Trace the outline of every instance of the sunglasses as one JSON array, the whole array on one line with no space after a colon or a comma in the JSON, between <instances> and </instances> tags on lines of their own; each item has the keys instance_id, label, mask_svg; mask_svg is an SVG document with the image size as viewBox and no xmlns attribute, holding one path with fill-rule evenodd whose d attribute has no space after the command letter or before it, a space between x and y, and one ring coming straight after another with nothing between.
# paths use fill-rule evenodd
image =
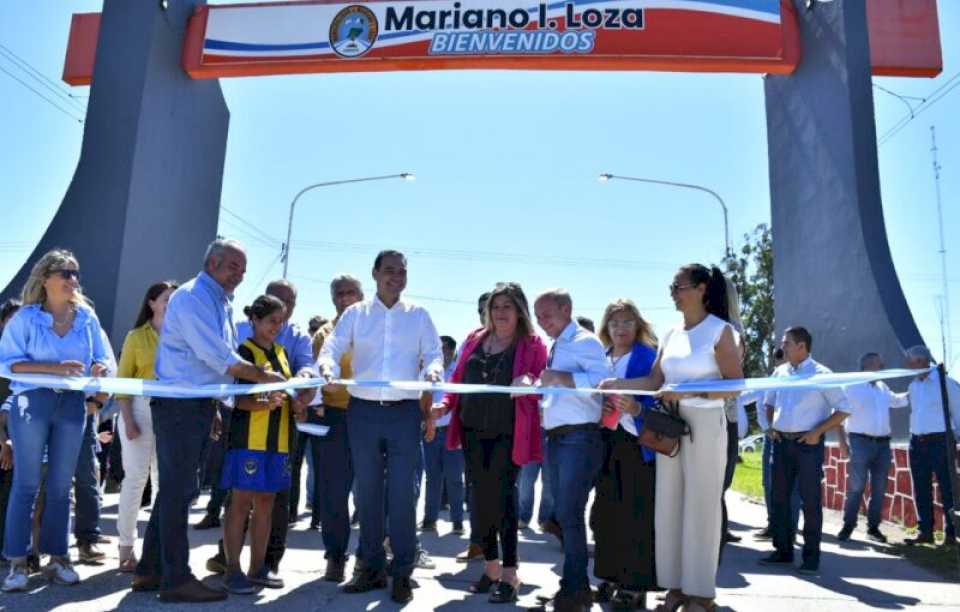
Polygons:
<instances>
[{"instance_id":1,"label":"sunglasses","mask_svg":"<svg viewBox=\"0 0 960 612\"><path fill-rule=\"evenodd\" d=\"M691 284L679 284L675 282L668 285L669 291L672 293L684 289L693 288L697 285Z\"/></svg>"},{"instance_id":2,"label":"sunglasses","mask_svg":"<svg viewBox=\"0 0 960 612\"><path fill-rule=\"evenodd\" d=\"M55 270L51 270L49 274L51 276L56 275L65 280L76 279L78 282L80 279L80 274L78 270L72 269L59 269Z\"/></svg>"}]
</instances>

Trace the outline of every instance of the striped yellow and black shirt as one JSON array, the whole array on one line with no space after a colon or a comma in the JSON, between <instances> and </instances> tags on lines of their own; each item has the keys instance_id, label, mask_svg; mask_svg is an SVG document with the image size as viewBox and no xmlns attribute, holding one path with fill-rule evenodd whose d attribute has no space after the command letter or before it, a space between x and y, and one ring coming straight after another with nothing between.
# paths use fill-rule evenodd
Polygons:
<instances>
[{"instance_id":1,"label":"striped yellow and black shirt","mask_svg":"<svg viewBox=\"0 0 960 612\"><path fill-rule=\"evenodd\" d=\"M295 430L289 400L285 400L281 407L273 410L251 411L234 409L231 419L229 448L288 453L293 446L292 437ZM246 360L259 367L264 367L278 373L289 379L292 375L284 349L279 343L274 343L270 349L266 350L257 345L252 338L245 341L238 349L238 354ZM251 381L239 379L238 384L255 384Z\"/></svg>"}]
</instances>

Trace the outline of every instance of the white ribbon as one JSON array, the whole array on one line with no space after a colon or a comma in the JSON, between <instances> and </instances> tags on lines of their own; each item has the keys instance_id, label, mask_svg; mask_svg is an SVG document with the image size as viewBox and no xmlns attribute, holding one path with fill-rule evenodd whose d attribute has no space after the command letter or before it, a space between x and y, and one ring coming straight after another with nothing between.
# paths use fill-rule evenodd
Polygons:
<instances>
[{"instance_id":1,"label":"white ribbon","mask_svg":"<svg viewBox=\"0 0 960 612\"><path fill-rule=\"evenodd\" d=\"M666 385L658 391L612 390L600 390L593 388L544 387L518 387L455 383L434 383L421 381L337 380L333 382L347 387L386 388L411 392L446 392L459 394L496 393L519 395L576 395L613 394L637 396L653 396L661 392L694 393L764 391L842 387L881 380L916 376L930 370L891 369L872 372L836 373L763 378L709 380ZM325 383L324 379L295 377L283 383L202 385L194 386L169 384L157 381L125 378L63 377L50 375L3 373L3 376L17 382L50 389L84 392L86 394L103 393L120 395L174 398L217 398L322 387Z\"/></svg>"}]
</instances>

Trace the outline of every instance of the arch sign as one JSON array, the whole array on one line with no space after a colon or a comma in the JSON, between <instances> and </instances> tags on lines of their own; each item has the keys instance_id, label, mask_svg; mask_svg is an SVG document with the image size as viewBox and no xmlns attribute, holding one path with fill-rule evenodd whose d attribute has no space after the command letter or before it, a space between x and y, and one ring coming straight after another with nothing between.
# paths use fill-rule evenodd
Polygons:
<instances>
[{"instance_id":1,"label":"arch sign","mask_svg":"<svg viewBox=\"0 0 960 612\"><path fill-rule=\"evenodd\" d=\"M183 69L195 79L304 73L448 69L635 70L790 74L798 67L801 53L797 13L790 0L357 0L306 0L298 2L241 3L198 7L188 23L182 58ZM867 0L873 74L892 76L936 76L942 68L935 0ZM90 13L73 15L63 79L73 85L88 85L92 79L100 14Z\"/></svg>"}]
</instances>

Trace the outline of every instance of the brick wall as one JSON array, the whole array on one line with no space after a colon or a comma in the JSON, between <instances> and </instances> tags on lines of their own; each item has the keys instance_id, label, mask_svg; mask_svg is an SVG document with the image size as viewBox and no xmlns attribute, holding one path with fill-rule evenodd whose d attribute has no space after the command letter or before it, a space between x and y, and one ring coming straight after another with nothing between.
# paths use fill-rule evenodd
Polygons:
<instances>
[{"instance_id":1,"label":"brick wall","mask_svg":"<svg viewBox=\"0 0 960 612\"><path fill-rule=\"evenodd\" d=\"M917 523L917 514L913 496L913 484L909 466L908 448L906 444L892 444L893 460L888 476L882 515L883 519L903 524L908 527L915 527ZM823 507L841 511L845 502L848 460L841 458L839 448L834 444L828 444L825 449L823 493ZM935 529L940 530L943 525L943 514L938 484L934 482L934 513ZM860 513L865 514L867 501L873 493L868 480L867 487L860 505Z\"/></svg>"}]
</instances>

